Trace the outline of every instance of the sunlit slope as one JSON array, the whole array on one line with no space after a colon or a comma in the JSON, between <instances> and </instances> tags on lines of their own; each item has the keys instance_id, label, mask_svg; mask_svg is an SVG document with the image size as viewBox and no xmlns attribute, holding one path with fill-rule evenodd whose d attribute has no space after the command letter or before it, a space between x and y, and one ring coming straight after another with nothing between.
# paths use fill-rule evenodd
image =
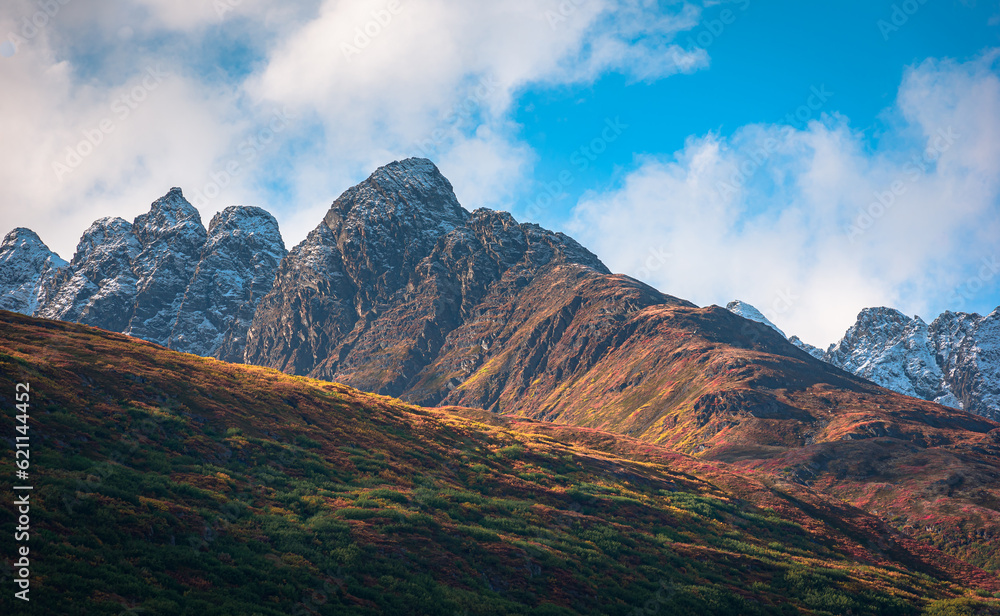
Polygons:
<instances>
[{"instance_id":1,"label":"sunlit slope","mask_svg":"<svg viewBox=\"0 0 1000 616\"><path fill-rule=\"evenodd\" d=\"M0 390L9 409L15 382L30 381L33 393L32 422L32 608L41 613L118 614L133 606L151 614L421 613L426 614L630 614L643 605L661 606L668 613L916 614L928 600L959 596L975 588L992 591L995 577L894 534L874 519L788 483L773 484L609 433L495 417L482 411L419 408L333 384L186 355L91 328L0 313ZM2 533L2 554L12 554L12 533ZM13 476L11 456L4 456L0 473ZM4 414L3 434L13 434L12 413ZM12 521L11 499L4 499L5 525ZM5 614L14 599L3 594Z\"/></svg>"}]
</instances>

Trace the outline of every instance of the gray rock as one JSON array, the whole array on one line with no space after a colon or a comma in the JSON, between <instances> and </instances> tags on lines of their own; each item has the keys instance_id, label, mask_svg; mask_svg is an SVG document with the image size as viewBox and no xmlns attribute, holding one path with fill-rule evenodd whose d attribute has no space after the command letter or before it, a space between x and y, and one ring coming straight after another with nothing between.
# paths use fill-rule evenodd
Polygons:
<instances>
[{"instance_id":1,"label":"gray rock","mask_svg":"<svg viewBox=\"0 0 1000 616\"><path fill-rule=\"evenodd\" d=\"M561 263L579 263L602 273L609 273L597 257L563 234L549 232L535 225L517 223L510 214L482 209L470 214L459 205L450 184L429 160L410 159L386 165L336 200L321 225L289 253L279 269L274 287L261 303L249 332L245 361L299 374L341 381L366 390L397 396L406 394L418 382L422 382L420 401L439 400L449 393L445 383L438 383L427 392L427 370L437 359L450 334L477 315L484 298L501 287L514 294L542 269Z\"/></svg>"},{"instance_id":2,"label":"gray rock","mask_svg":"<svg viewBox=\"0 0 1000 616\"><path fill-rule=\"evenodd\" d=\"M16 228L7 234L0 246L0 309L31 315L35 313L40 303L45 301L45 294L58 270L66 266L66 262L48 248L34 232L25 228Z\"/></svg>"},{"instance_id":3,"label":"gray rock","mask_svg":"<svg viewBox=\"0 0 1000 616\"><path fill-rule=\"evenodd\" d=\"M133 313L138 280L132 270L132 264L143 248L132 232L132 224L120 218L102 218L91 225L82 236L70 265L54 279L48 300L35 314L41 317L82 323L121 333L126 329Z\"/></svg>"},{"instance_id":4,"label":"gray rock","mask_svg":"<svg viewBox=\"0 0 1000 616\"><path fill-rule=\"evenodd\" d=\"M138 216L133 223L133 232L143 249L133 260L132 267L137 279L135 303L131 319L124 333L167 346L188 285L192 279L207 239L207 234L198 211L183 196L180 188L172 188L165 196L155 201L148 213Z\"/></svg>"},{"instance_id":5,"label":"gray rock","mask_svg":"<svg viewBox=\"0 0 1000 616\"><path fill-rule=\"evenodd\" d=\"M248 330L259 301L270 290L279 264L287 254L275 218L261 208L232 206L215 216L209 225L208 238L197 266L187 287L168 342L169 347L180 351L219 358L228 361L242 361Z\"/></svg>"}]
</instances>

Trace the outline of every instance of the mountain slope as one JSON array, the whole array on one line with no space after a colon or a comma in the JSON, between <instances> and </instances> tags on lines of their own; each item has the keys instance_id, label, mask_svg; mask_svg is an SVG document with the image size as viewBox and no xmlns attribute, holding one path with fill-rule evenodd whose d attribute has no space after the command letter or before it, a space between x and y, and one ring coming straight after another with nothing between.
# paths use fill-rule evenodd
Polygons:
<instances>
[{"instance_id":1,"label":"mountain slope","mask_svg":"<svg viewBox=\"0 0 1000 616\"><path fill-rule=\"evenodd\" d=\"M450 184L429 160L409 159L384 166L336 200L324 220L282 263L273 289L261 303L248 336L246 362L300 374L340 381L365 390L437 403L448 393L450 380L428 369L437 363L456 361L456 356L441 357L461 329L482 315L499 296L506 300L520 293L535 277L561 264L574 263L604 275L608 271L595 256L567 236L546 231L535 225L518 224L509 214L482 209L470 214L458 204Z\"/></svg>"},{"instance_id":2,"label":"mountain slope","mask_svg":"<svg viewBox=\"0 0 1000 616\"><path fill-rule=\"evenodd\" d=\"M206 231L197 209L187 202L179 188L173 188L131 223L120 218L101 218L84 232L71 263L62 262L29 230L15 230L0 250L0 300L6 308L41 317L82 323L160 343L178 350L242 362L248 330L259 301L271 288L278 265L287 254L275 218L258 207L232 206L217 214ZM17 241L32 248L14 249Z\"/></svg>"},{"instance_id":3,"label":"mountain slope","mask_svg":"<svg viewBox=\"0 0 1000 616\"><path fill-rule=\"evenodd\" d=\"M894 308L864 308L842 339L825 351L805 343L795 336L788 339L790 343L815 357L894 391L994 419L1000 421L1000 308L984 317L977 314L944 312L929 325L919 317L909 317ZM749 304L737 301L727 307L734 312L750 320L764 322L780 332Z\"/></svg>"},{"instance_id":4,"label":"mountain slope","mask_svg":"<svg viewBox=\"0 0 1000 616\"><path fill-rule=\"evenodd\" d=\"M245 316L259 300L247 334L245 360L296 374L328 379L424 405L457 405L487 409L497 414L607 431L779 477L862 507L911 537L922 537L949 553L991 570L1000 567L995 540L1000 534L1000 494L997 490L997 422L896 394L805 353L772 328L716 307L701 308L609 271L594 255L567 237L489 210L464 211L449 184L429 160L410 159L387 165L336 200L322 223L280 262L273 287L260 299L265 285L249 256L261 251L239 249L261 239L232 235L200 253L204 269L196 268L181 300L174 292L192 260L170 259L165 246L131 230L124 221L102 223L116 250L108 252L108 270L123 272L93 295L129 299L129 283L138 289L145 269L130 269L142 253L164 259L163 304L154 312L155 321L179 307L170 344L218 344L223 327L235 333L236 344L223 343L226 357L238 356ZM970 343L970 332L984 330L980 318L959 317L938 328L913 328L902 321L855 337L865 342L900 338L884 348L906 350L912 333L944 331L937 339L968 350L952 356L989 362L996 350L985 343ZM164 220L152 227L197 242L197 225L178 192L156 203L147 220ZM963 371L974 360L961 359L941 370L964 378L958 391L983 392L987 380ZM242 263L238 285L214 275L234 259ZM280 252L274 242L275 249L260 264L266 274ZM65 272L71 282L86 267L82 261ZM921 376L929 360L905 374Z\"/></svg>"},{"instance_id":5,"label":"mountain slope","mask_svg":"<svg viewBox=\"0 0 1000 616\"><path fill-rule=\"evenodd\" d=\"M210 223L205 244L196 268L186 286L167 345L176 350L215 357L228 361L242 361L247 333L260 300L271 288L276 270L287 252L283 245L276 220L261 208L232 206L217 214Z\"/></svg>"},{"instance_id":6,"label":"mountain slope","mask_svg":"<svg viewBox=\"0 0 1000 616\"><path fill-rule=\"evenodd\" d=\"M39 304L45 301L45 288L47 282L59 268L63 267L67 264L48 248L33 231L23 228L17 228L8 233L0 246L0 309L33 315Z\"/></svg>"},{"instance_id":7,"label":"mountain slope","mask_svg":"<svg viewBox=\"0 0 1000 616\"><path fill-rule=\"evenodd\" d=\"M48 613L261 614L321 613L632 614L638 609L690 614L916 614L929 601L1000 588L995 577L894 532L878 520L797 485L740 474L636 440L574 427L542 424L465 409L423 409L337 385L175 353L151 344L94 329L0 312L0 394L9 406L15 382L31 382L32 504L33 606ZM2 533L2 554L12 554L12 533ZM12 414L3 414L4 434L12 434ZM11 457L2 458L2 473L13 473ZM4 593L0 605L13 610L11 593ZM14 505L6 498L0 509L12 514Z\"/></svg>"}]
</instances>

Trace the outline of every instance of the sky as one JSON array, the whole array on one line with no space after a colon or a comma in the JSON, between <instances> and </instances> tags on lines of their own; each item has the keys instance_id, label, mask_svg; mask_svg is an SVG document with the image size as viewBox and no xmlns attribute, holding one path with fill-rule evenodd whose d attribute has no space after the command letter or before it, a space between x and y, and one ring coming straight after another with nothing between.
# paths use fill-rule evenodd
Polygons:
<instances>
[{"instance_id":1,"label":"sky","mask_svg":"<svg viewBox=\"0 0 1000 616\"><path fill-rule=\"evenodd\" d=\"M136 217L173 186L180 186L206 222L230 204L259 205L276 215L289 248L304 239L339 194L391 160L420 155L436 162L466 208L491 207L576 237L613 269L701 305L749 301L787 333L823 347L839 339L865 306L891 306L929 321L945 310L990 313L1000 302L1000 0L845 0L836 3L748 0L689 2L666 0L306 0L6 0L0 14L0 234L21 226L33 228L53 250L69 260L83 231L100 216Z\"/></svg>"}]
</instances>

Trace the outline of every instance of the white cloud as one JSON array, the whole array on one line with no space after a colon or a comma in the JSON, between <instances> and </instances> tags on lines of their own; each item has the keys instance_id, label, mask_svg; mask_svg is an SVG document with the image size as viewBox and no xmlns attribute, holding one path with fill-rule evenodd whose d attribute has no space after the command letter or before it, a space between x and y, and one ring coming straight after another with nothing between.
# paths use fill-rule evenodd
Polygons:
<instances>
[{"instance_id":1,"label":"white cloud","mask_svg":"<svg viewBox=\"0 0 1000 616\"><path fill-rule=\"evenodd\" d=\"M995 53L968 63L930 60L908 70L899 91L897 106L888 113L893 128L872 150L863 136L852 131L846 118L828 116L801 129L770 125L746 126L727 139L712 135L690 139L683 150L668 158L642 158L617 190L587 196L578 206L570 229L616 270L633 274L668 292L706 305L740 298L758 306L777 325L818 345L837 340L864 306L890 305L930 319L943 309L961 309L966 298L950 292L997 254L996 238L1000 236L1000 90Z\"/></svg>"},{"instance_id":2,"label":"white cloud","mask_svg":"<svg viewBox=\"0 0 1000 616\"><path fill-rule=\"evenodd\" d=\"M288 244L298 242L317 222L325 206L346 188L391 159L414 155L431 155L452 180L461 199L470 206L505 204L535 159L510 122L512 103L522 88L540 84L584 83L614 71L635 80L650 81L707 65L705 53L687 54L670 42L677 32L695 26L700 11L681 2L670 2L667 15L651 0L471 3L454 0L317 0L289 3L278 0L132 0L92 4L74 0L63 5L9 57L0 58L0 79L14 95L0 99L0 134L9 146L0 156L0 199L5 227L29 226L64 257L70 257L81 232L92 220L105 215L135 216L174 184L198 202L204 219L233 202L260 205L276 213ZM147 67L158 67L171 75L146 92L127 118L115 113L114 101L140 87ZM0 6L0 31L18 31L24 17L32 17L39 7L28 0L13 0ZM107 118L115 128L96 145L80 145ZM52 168L76 160L66 147L88 151L69 174ZM291 119L276 131L271 123L275 112L287 112Z\"/></svg>"}]
</instances>

